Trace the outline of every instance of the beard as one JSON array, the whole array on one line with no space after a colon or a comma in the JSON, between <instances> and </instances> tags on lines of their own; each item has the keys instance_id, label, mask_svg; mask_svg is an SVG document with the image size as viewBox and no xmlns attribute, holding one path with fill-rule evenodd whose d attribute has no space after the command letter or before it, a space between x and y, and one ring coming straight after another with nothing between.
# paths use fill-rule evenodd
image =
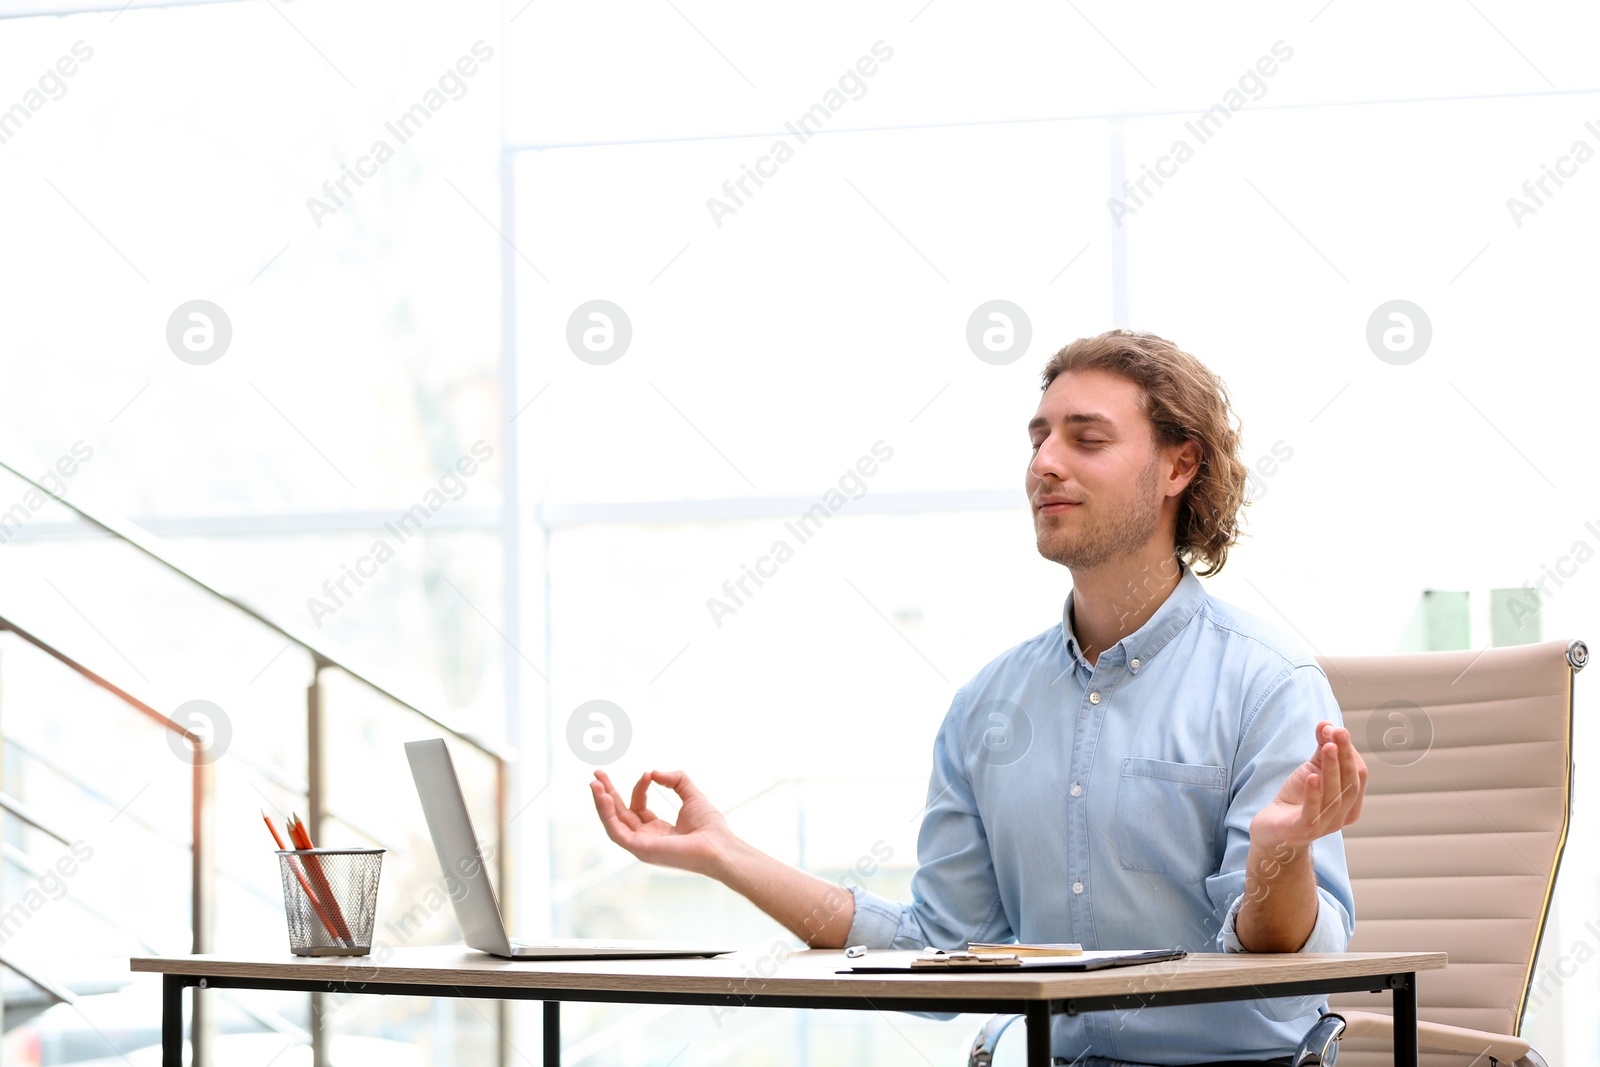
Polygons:
<instances>
[{"instance_id":1,"label":"beard","mask_svg":"<svg viewBox=\"0 0 1600 1067\"><path fill-rule=\"evenodd\" d=\"M1077 527L1070 525L1074 520L1036 512L1034 517L1038 551L1045 558L1074 570L1089 570L1121 557L1133 555L1148 544L1160 526L1160 503L1155 497L1158 481L1157 463L1153 460L1138 476L1136 491L1132 498L1101 514L1088 513L1076 519Z\"/></svg>"}]
</instances>

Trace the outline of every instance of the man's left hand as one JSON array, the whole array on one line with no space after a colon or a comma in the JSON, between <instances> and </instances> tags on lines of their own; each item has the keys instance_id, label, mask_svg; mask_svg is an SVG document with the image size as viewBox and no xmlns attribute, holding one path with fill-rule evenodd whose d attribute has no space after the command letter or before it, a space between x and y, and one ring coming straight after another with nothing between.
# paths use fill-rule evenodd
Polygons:
<instances>
[{"instance_id":1,"label":"man's left hand","mask_svg":"<svg viewBox=\"0 0 1600 1067\"><path fill-rule=\"evenodd\" d=\"M1257 814L1251 824L1252 844L1303 846L1356 822L1360 815L1368 774L1366 764L1355 748L1348 730L1326 721L1317 723L1318 750L1286 779L1273 801Z\"/></svg>"}]
</instances>

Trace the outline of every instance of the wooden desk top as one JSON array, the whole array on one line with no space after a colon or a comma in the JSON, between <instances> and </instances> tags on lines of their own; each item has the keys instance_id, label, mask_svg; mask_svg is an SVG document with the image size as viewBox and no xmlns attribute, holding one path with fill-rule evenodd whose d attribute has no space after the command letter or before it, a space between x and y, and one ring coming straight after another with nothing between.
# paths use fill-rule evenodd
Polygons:
<instances>
[{"instance_id":1,"label":"wooden desk top","mask_svg":"<svg viewBox=\"0 0 1600 1067\"><path fill-rule=\"evenodd\" d=\"M207 955L131 959L132 971L195 976L541 989L549 990L838 997L996 998L1037 1000L1310 981L1445 968L1446 953L1248 954L1193 954L1182 960L1079 973L1063 972L952 974L835 974L849 964L841 950L800 950L781 960L770 951L747 950L720 957L665 960L508 961L457 946L395 948L380 965L376 957L297 957L287 953L251 956ZM919 954L914 951L872 950L863 962L905 962Z\"/></svg>"}]
</instances>

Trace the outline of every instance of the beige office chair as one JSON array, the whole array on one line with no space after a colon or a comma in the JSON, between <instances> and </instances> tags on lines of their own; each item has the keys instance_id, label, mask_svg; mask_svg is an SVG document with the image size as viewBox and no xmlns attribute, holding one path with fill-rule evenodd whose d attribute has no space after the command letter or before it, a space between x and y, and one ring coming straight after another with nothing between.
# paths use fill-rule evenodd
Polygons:
<instances>
[{"instance_id":1,"label":"beige office chair","mask_svg":"<svg viewBox=\"0 0 1600 1067\"><path fill-rule=\"evenodd\" d=\"M1370 770L1362 817L1343 833L1356 906L1356 927L1349 951L1445 951L1450 959L1446 970L1418 974L1418 999L1423 1067L1485 1067L1496 1062L1542 1067L1544 1061L1518 1036L1567 830L1570 807L1573 678L1588 660L1585 644L1577 640L1463 651L1356 657L1319 657L1353 737ZM1377 1067L1393 1063L1388 994L1354 994L1330 997L1330 1009L1306 1037L1293 1061L1300 1067L1338 1062L1341 1067ZM980 1032L968 1062L976 1067L991 1063L998 1036L1015 1017L996 1017Z\"/></svg>"},{"instance_id":2,"label":"beige office chair","mask_svg":"<svg viewBox=\"0 0 1600 1067\"><path fill-rule=\"evenodd\" d=\"M1544 1064L1519 1035L1570 814L1573 680L1588 660L1585 644L1575 640L1469 651L1320 659L1347 723L1369 766L1368 792L1361 819L1344 833L1358 915L1350 951L1446 951L1449 967L1417 976L1423 1067L1463 1067L1494 1062ZM1387 994L1341 994L1302 1046L1299 1064L1333 1063L1327 1040L1342 1028L1340 1067L1371 1067L1392 1062Z\"/></svg>"}]
</instances>

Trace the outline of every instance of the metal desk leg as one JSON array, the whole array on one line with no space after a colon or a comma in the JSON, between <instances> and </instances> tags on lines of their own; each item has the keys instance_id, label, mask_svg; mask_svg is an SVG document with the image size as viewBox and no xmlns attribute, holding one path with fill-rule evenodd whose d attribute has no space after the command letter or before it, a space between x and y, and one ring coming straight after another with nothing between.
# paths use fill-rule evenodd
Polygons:
<instances>
[{"instance_id":1,"label":"metal desk leg","mask_svg":"<svg viewBox=\"0 0 1600 1067\"><path fill-rule=\"evenodd\" d=\"M561 1059L560 1044L560 1001L545 1001L543 1005L543 1062L546 1067L559 1067Z\"/></svg>"},{"instance_id":2,"label":"metal desk leg","mask_svg":"<svg viewBox=\"0 0 1600 1067\"><path fill-rule=\"evenodd\" d=\"M1394 1060L1396 1067L1417 1067L1419 1060L1417 1024L1417 1000L1416 977L1414 973L1397 976L1398 980L1392 991L1394 1030L1393 1038Z\"/></svg>"},{"instance_id":3,"label":"metal desk leg","mask_svg":"<svg viewBox=\"0 0 1600 1067\"><path fill-rule=\"evenodd\" d=\"M1051 1023L1050 1006L1047 1001L1028 1002L1025 1015L1027 1059L1028 1067L1051 1067Z\"/></svg>"},{"instance_id":4,"label":"metal desk leg","mask_svg":"<svg viewBox=\"0 0 1600 1067\"><path fill-rule=\"evenodd\" d=\"M181 976L166 973L163 977L162 1029L162 1067L182 1067L184 1038L183 1031L183 999L185 984Z\"/></svg>"}]
</instances>

